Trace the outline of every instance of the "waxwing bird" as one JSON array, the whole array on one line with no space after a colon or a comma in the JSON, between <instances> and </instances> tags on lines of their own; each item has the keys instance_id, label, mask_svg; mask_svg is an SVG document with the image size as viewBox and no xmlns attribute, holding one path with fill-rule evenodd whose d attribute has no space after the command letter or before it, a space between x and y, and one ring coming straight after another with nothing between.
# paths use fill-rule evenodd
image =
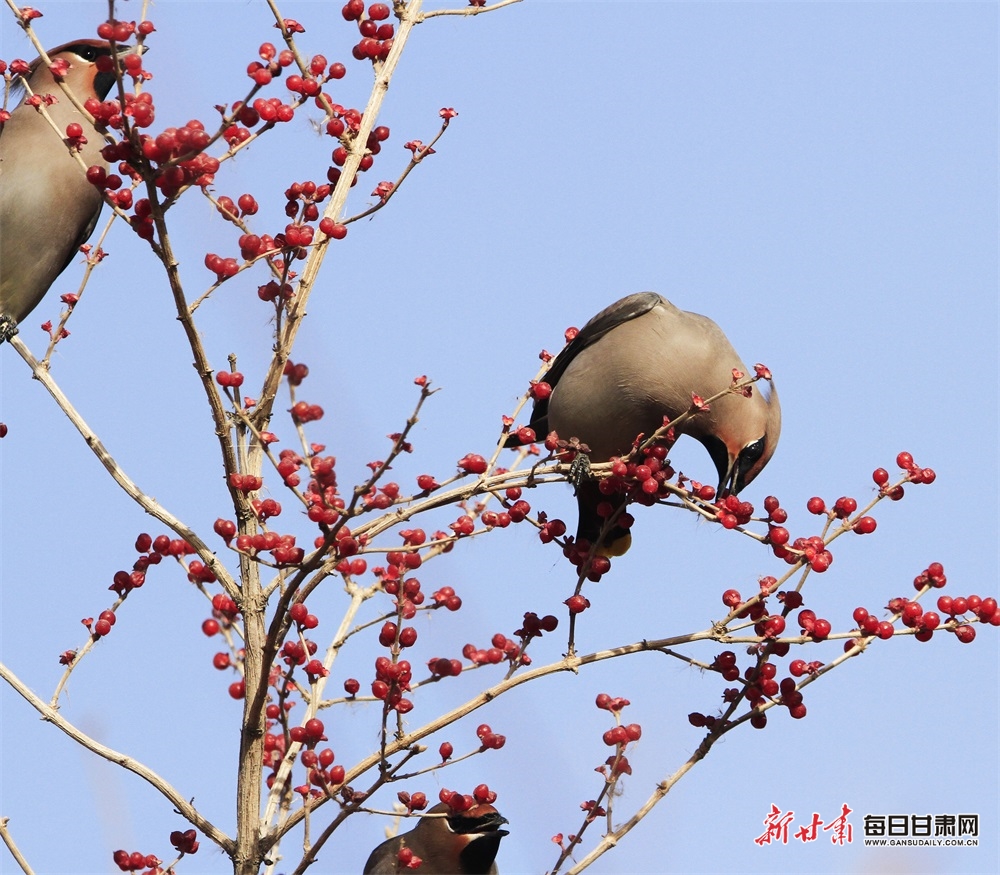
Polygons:
<instances>
[{"instance_id":1,"label":"waxwing bird","mask_svg":"<svg viewBox=\"0 0 1000 875\"><path fill-rule=\"evenodd\" d=\"M648 436L662 426L664 416L674 419L692 407L692 393L707 399L732 385L734 368L747 375L748 369L718 325L705 316L683 311L657 293L645 292L624 297L592 318L557 356L543 379L553 388L549 397L535 401L530 424L539 439L554 429L563 440L575 437L590 447L589 459L599 462L629 454L639 433ZM734 495L752 481L770 460L779 439L781 418L778 396L769 380L755 382L749 398L735 392L711 402L710 409L696 413L681 430L704 444L718 471L720 495L726 488ZM604 522L596 511L599 503L610 499L600 493L594 480L586 480L578 486L579 523L576 541L597 542ZM603 555L622 555L631 543L626 529L612 528L600 548ZM507 444L517 445L516 436Z\"/></svg>"},{"instance_id":2,"label":"waxwing bird","mask_svg":"<svg viewBox=\"0 0 1000 875\"><path fill-rule=\"evenodd\" d=\"M414 829L383 842L372 851L364 868L364 875L390 875L412 872L400 858L400 851L405 848L423 861L416 871L424 875L499 875L495 860L501 840L509 831L499 828L508 822L491 804L479 804L465 812L455 813L443 802L428 810L428 814L448 815L440 817L422 817Z\"/></svg>"},{"instance_id":3,"label":"waxwing bird","mask_svg":"<svg viewBox=\"0 0 1000 875\"><path fill-rule=\"evenodd\" d=\"M38 109L23 102L12 111L8 120L0 125L0 342L16 334L18 324L40 303L42 297L93 232L103 206L102 192L87 181L84 171ZM114 71L98 71L98 58L111 56L110 43L94 39L82 39L51 49L49 57L70 64L63 79L82 103L91 97L104 100L115 81ZM107 166L100 153L104 138L72 104L56 82L49 67L37 58L24 77L31 92L39 96L50 95L56 100L45 107L62 135L70 123L80 123L87 141L80 151L85 164Z\"/></svg>"}]
</instances>

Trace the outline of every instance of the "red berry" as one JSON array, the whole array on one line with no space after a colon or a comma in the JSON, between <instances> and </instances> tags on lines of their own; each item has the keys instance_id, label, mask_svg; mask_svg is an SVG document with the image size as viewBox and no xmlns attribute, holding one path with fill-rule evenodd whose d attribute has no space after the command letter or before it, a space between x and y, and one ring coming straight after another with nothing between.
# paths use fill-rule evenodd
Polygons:
<instances>
[{"instance_id":1,"label":"red berry","mask_svg":"<svg viewBox=\"0 0 1000 875\"><path fill-rule=\"evenodd\" d=\"M811 497L807 503L807 508L810 513L817 515L823 514L826 510L825 503L821 497Z\"/></svg>"},{"instance_id":2,"label":"red berry","mask_svg":"<svg viewBox=\"0 0 1000 875\"><path fill-rule=\"evenodd\" d=\"M786 625L785 619L780 615L775 615L768 618L764 624L764 635L767 637L779 637L785 629Z\"/></svg>"},{"instance_id":3,"label":"red berry","mask_svg":"<svg viewBox=\"0 0 1000 875\"><path fill-rule=\"evenodd\" d=\"M723 593L722 600L724 605L730 608L737 607L741 602L740 592L734 589L729 589Z\"/></svg>"},{"instance_id":4,"label":"red berry","mask_svg":"<svg viewBox=\"0 0 1000 875\"><path fill-rule=\"evenodd\" d=\"M379 636L379 643L383 646L390 646L395 643L397 631L397 627L395 623L390 622L386 622L381 629Z\"/></svg>"},{"instance_id":5,"label":"red berry","mask_svg":"<svg viewBox=\"0 0 1000 875\"><path fill-rule=\"evenodd\" d=\"M303 728L307 739L317 741L321 740L324 733L324 725L322 721L317 718L312 718L306 722Z\"/></svg>"},{"instance_id":6,"label":"red berry","mask_svg":"<svg viewBox=\"0 0 1000 875\"><path fill-rule=\"evenodd\" d=\"M837 499L834 508L837 518L841 519L845 519L857 510L857 503L856 499L849 497L842 497Z\"/></svg>"},{"instance_id":7,"label":"red berry","mask_svg":"<svg viewBox=\"0 0 1000 875\"><path fill-rule=\"evenodd\" d=\"M423 491L427 491L439 488L439 485L433 476L429 474L422 474L417 477L417 486Z\"/></svg>"},{"instance_id":8,"label":"red berry","mask_svg":"<svg viewBox=\"0 0 1000 875\"><path fill-rule=\"evenodd\" d=\"M340 240L346 237L348 230L346 225L334 222L328 218L324 218L320 223L320 231L333 239Z\"/></svg>"},{"instance_id":9,"label":"red berry","mask_svg":"<svg viewBox=\"0 0 1000 875\"><path fill-rule=\"evenodd\" d=\"M538 401L548 398L551 394L552 390L551 385L543 381L534 383L530 387L529 393L533 400Z\"/></svg>"},{"instance_id":10,"label":"red berry","mask_svg":"<svg viewBox=\"0 0 1000 875\"><path fill-rule=\"evenodd\" d=\"M940 617L936 612L928 611L920 617L919 625L924 629L929 630L935 630L940 624Z\"/></svg>"},{"instance_id":11,"label":"red berry","mask_svg":"<svg viewBox=\"0 0 1000 875\"><path fill-rule=\"evenodd\" d=\"M476 454L468 454L458 461L458 466L468 473L481 474L487 470L488 463L483 456Z\"/></svg>"},{"instance_id":12,"label":"red berry","mask_svg":"<svg viewBox=\"0 0 1000 875\"><path fill-rule=\"evenodd\" d=\"M793 610L802 606L804 600L803 599L802 594L793 590L779 594L779 598L789 610Z\"/></svg>"},{"instance_id":13,"label":"red berry","mask_svg":"<svg viewBox=\"0 0 1000 875\"><path fill-rule=\"evenodd\" d=\"M954 631L957 638L961 643L971 643L977 634L973 626L966 624L958 626Z\"/></svg>"},{"instance_id":14,"label":"red berry","mask_svg":"<svg viewBox=\"0 0 1000 875\"><path fill-rule=\"evenodd\" d=\"M825 572L829 567L833 559L832 555L828 550L824 550L819 553L810 561L810 565L813 571L817 573Z\"/></svg>"},{"instance_id":15,"label":"red berry","mask_svg":"<svg viewBox=\"0 0 1000 875\"><path fill-rule=\"evenodd\" d=\"M790 539L790 534L787 529L781 526L771 526L768 532L768 538L771 544L778 546L784 546Z\"/></svg>"},{"instance_id":16,"label":"red berry","mask_svg":"<svg viewBox=\"0 0 1000 875\"><path fill-rule=\"evenodd\" d=\"M348 0L342 11L343 16L347 21L358 20L364 12L364 0Z\"/></svg>"},{"instance_id":17,"label":"red berry","mask_svg":"<svg viewBox=\"0 0 1000 875\"><path fill-rule=\"evenodd\" d=\"M811 632L813 638L820 640L824 639L830 634L832 627L829 621L819 617L815 622Z\"/></svg>"},{"instance_id":18,"label":"red berry","mask_svg":"<svg viewBox=\"0 0 1000 875\"><path fill-rule=\"evenodd\" d=\"M875 531L878 522L871 516L864 516L857 520L853 527L854 532L858 534L869 534Z\"/></svg>"}]
</instances>

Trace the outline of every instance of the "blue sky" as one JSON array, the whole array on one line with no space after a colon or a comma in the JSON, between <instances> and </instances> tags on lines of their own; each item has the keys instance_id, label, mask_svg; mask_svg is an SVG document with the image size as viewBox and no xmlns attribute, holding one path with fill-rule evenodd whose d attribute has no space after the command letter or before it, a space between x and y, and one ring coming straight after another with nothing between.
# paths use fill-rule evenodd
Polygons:
<instances>
[{"instance_id":1,"label":"blue sky","mask_svg":"<svg viewBox=\"0 0 1000 875\"><path fill-rule=\"evenodd\" d=\"M806 587L807 604L845 630L855 605L880 608L933 560L944 563L951 594L997 595L997 5L992 3L594 3L530 1L475 20L440 18L420 25L404 55L381 116L393 134L349 206L360 212L378 180L396 178L406 161L405 141L433 137L442 105L460 111L445 138L385 210L356 225L328 258L293 357L311 368L299 397L324 406L327 417L309 434L337 455L342 485L361 477L411 411L416 374L428 374L441 389L426 405L396 479L407 485L423 471L446 477L465 452L488 452L544 349L618 297L649 288L718 321L747 362L763 361L773 370L785 413L779 452L744 497L780 496L794 534L813 534L806 499L871 495L871 472L905 448L939 477L878 511L875 536L838 540L833 568ZM808 690L806 720L774 714L765 732L732 732L594 872L994 872L998 869L997 632L983 628L971 647L944 635L877 646ZM0 417L11 429L0 445L0 644L3 661L45 696L59 678L58 653L85 640L79 619L107 607L111 574L132 561L135 534L161 531L116 488L12 350L0 348ZM486 779L512 825L498 861L504 874L543 871L556 860L550 835L576 830L580 802L595 796L608 716L592 706L598 691L629 697L628 719L645 727L615 817L623 821L700 742L685 715L716 708L724 683L650 654L526 687L443 735L464 751L483 719L508 737L508 747L443 774L445 785L467 789ZM143 243L119 226L52 366L57 379L126 470L166 507L205 533L226 509L216 442L163 278ZM158 769L224 829L232 829L232 772L239 712L210 660L217 647L198 631L207 608L179 573L162 565L73 679L62 713L94 736ZM79 751L3 688L0 810L38 872L109 872L115 847L167 855L166 834L184 824L140 781ZM758 576L781 570L762 548L663 507L638 511L633 548L589 594L594 606L581 630L584 651L700 629L723 615L720 594L731 586L751 593ZM517 629L524 610L558 614L574 583L567 564L523 527L471 542L425 570L425 588L454 585L466 603L459 614L422 621L414 662ZM259 42L275 39L263 4L161 2L148 58L159 127L213 117L213 106L240 97ZM255 192L264 231L284 227L282 190L293 180L324 177L331 146L302 115L219 174L218 193ZM201 312L201 333L216 368L234 351L253 386L269 344L268 312L250 279L224 287ZM979 848L864 850L859 839L863 814L979 813ZM282 12L305 23L302 48L349 64L337 101L358 106L368 92L369 72L349 57L352 33L334 4L284 2ZM236 254L235 235L193 195L173 218L182 275L193 291L207 286L204 253ZM772 803L806 823L814 810L829 821L845 802L856 812L850 848L821 841L760 849L753 842ZM48 46L93 33L105 3L46 3L37 29ZM357 872L382 833L379 819L355 817L316 871ZM377 715L362 706L338 716L330 741L344 765L373 749ZM571 489L557 485L528 495L533 507L571 519ZM0 58L35 55L8 15L0 18ZM708 479L711 466L701 447L680 442L672 458L685 472ZM472 694L482 674L430 691L425 712ZM343 594L333 586L309 605L332 633ZM71 268L29 321L57 316L57 294L75 289L79 268ZM205 844L185 872L226 872L229 862ZM371 651L338 662L336 676L369 679ZM566 641L559 633L538 643L536 662L557 660ZM43 335L29 323L21 335L40 354ZM289 442L293 429L278 415L272 429ZM810 657L830 661L840 649L831 643ZM450 509L426 523L431 529L455 518ZM719 646L690 651L709 660Z\"/></svg>"}]
</instances>

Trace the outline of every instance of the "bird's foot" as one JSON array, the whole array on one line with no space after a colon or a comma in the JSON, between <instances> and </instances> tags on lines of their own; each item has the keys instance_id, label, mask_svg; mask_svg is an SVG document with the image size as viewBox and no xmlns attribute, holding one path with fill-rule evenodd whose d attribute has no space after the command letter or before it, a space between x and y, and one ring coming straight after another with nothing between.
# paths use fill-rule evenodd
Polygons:
<instances>
[{"instance_id":1,"label":"bird's foot","mask_svg":"<svg viewBox=\"0 0 1000 875\"><path fill-rule=\"evenodd\" d=\"M4 314L0 314L0 343L8 341L14 337L18 332L17 322L11 317Z\"/></svg>"},{"instance_id":2,"label":"bird's foot","mask_svg":"<svg viewBox=\"0 0 1000 875\"><path fill-rule=\"evenodd\" d=\"M589 457L584 453L580 452L576 456L570 466L568 477L569 482L574 486L574 491L579 490L580 486L587 480L591 478L591 463Z\"/></svg>"}]
</instances>

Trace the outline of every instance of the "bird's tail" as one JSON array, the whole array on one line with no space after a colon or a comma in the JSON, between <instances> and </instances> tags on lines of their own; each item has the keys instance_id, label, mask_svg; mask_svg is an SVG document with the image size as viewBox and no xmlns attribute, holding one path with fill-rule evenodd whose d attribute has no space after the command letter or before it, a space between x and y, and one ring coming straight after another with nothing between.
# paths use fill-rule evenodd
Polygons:
<instances>
[{"instance_id":1,"label":"bird's tail","mask_svg":"<svg viewBox=\"0 0 1000 875\"><path fill-rule=\"evenodd\" d=\"M613 519L625 503L625 497L620 494L606 496L600 492L597 481L590 480L580 484L577 489L579 516L576 538L577 545L586 540L591 545L598 544L597 554L606 557L615 557L623 555L631 546L631 537L629 529L615 523L607 524L607 519ZM606 517L598 513L598 506L603 503L610 504L613 513Z\"/></svg>"}]
</instances>

